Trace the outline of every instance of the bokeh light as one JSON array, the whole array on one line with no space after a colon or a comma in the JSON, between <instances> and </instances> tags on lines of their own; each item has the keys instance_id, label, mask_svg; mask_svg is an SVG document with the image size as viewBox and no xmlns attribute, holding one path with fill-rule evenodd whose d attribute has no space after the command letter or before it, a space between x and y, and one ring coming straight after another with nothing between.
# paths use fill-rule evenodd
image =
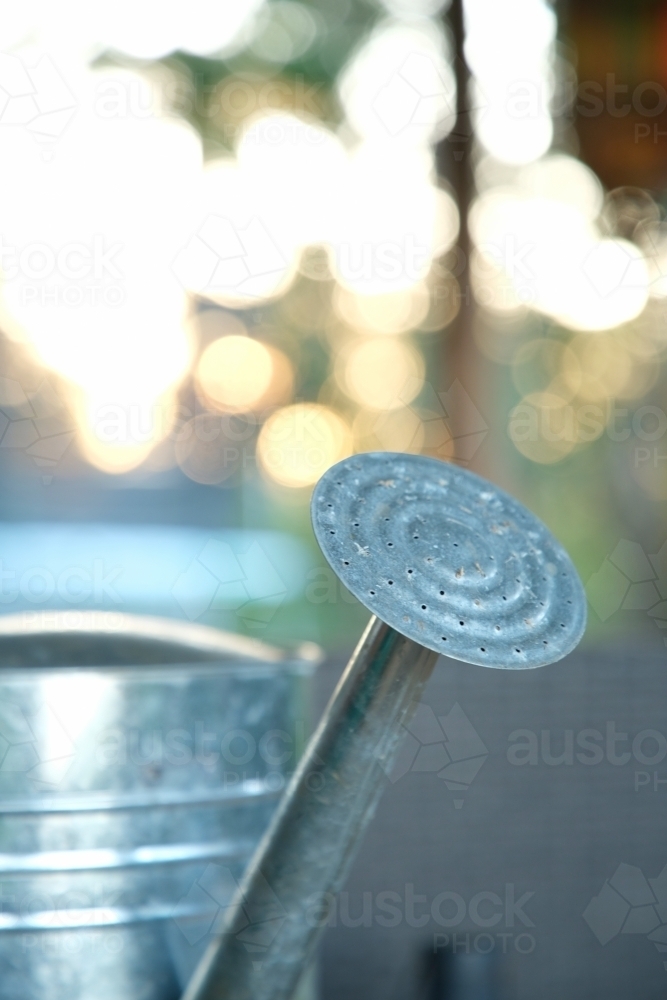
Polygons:
<instances>
[{"instance_id":1,"label":"bokeh light","mask_svg":"<svg viewBox=\"0 0 667 1000\"><path fill-rule=\"evenodd\" d=\"M174 257L173 266L175 275L185 289L211 301L230 308L242 308L252 306L280 295L288 288L296 272L295 247L292 230L280 232L276 220L270 213L261 214L258 202L260 195L248 176L233 158L223 158L207 164L199 190L201 203L193 215L190 234Z\"/></svg>"},{"instance_id":2,"label":"bokeh light","mask_svg":"<svg viewBox=\"0 0 667 1000\"><path fill-rule=\"evenodd\" d=\"M257 455L261 469L270 479L283 486L293 488L306 487L315 483L328 468L352 452L352 435L349 427L342 417L328 407L312 403L299 403L276 411L263 426L257 442Z\"/></svg>"},{"instance_id":3,"label":"bokeh light","mask_svg":"<svg viewBox=\"0 0 667 1000\"><path fill-rule=\"evenodd\" d=\"M202 398L211 408L228 412L247 412L286 400L290 395L293 383L293 374L290 362L281 351L247 336L230 335L222 337L207 346L198 363L196 375L198 389Z\"/></svg>"},{"instance_id":4,"label":"bokeh light","mask_svg":"<svg viewBox=\"0 0 667 1000\"><path fill-rule=\"evenodd\" d=\"M526 306L510 276L502 267L501 256L489 247L485 250L473 246L470 262L470 276L471 284L476 301L489 312L507 316L520 315L526 311Z\"/></svg>"},{"instance_id":5,"label":"bokeh light","mask_svg":"<svg viewBox=\"0 0 667 1000\"><path fill-rule=\"evenodd\" d=\"M317 10L292 0L275 0L265 5L256 18L249 47L252 52L266 62L277 65L283 65L305 54L312 46L323 27L322 20Z\"/></svg>"},{"instance_id":6,"label":"bokeh light","mask_svg":"<svg viewBox=\"0 0 667 1000\"><path fill-rule=\"evenodd\" d=\"M187 4L166 4L156 0L143 0L139 13L133 0L114 0L113 4L104 3L87 5L94 12L99 39L104 46L141 59L157 59L177 50L187 51L202 56L233 49L233 43L263 5L265 0L241 0L237 3L220 5L212 0L192 0Z\"/></svg>"},{"instance_id":7,"label":"bokeh light","mask_svg":"<svg viewBox=\"0 0 667 1000\"><path fill-rule=\"evenodd\" d=\"M248 180L255 200L254 209L260 218L275 221L275 228L297 248L325 241L330 237L333 221L340 210L341 178L345 176L347 160L343 145L332 131L310 117L282 112L262 112L250 120L242 132L237 147L237 158L240 169Z\"/></svg>"},{"instance_id":8,"label":"bokeh light","mask_svg":"<svg viewBox=\"0 0 667 1000\"><path fill-rule=\"evenodd\" d=\"M511 308L523 302L573 330L599 331L614 328L637 318L646 306L649 290L649 272L643 253L635 244L623 239L603 237L590 218L589 199L577 201L571 194L563 198L526 196L520 187L490 190L477 198L471 209L470 226L479 254L473 269L476 294L481 304L500 311L504 301ZM516 292L514 303L508 291L507 278Z\"/></svg>"},{"instance_id":9,"label":"bokeh light","mask_svg":"<svg viewBox=\"0 0 667 1000\"><path fill-rule=\"evenodd\" d=\"M632 375L632 358L620 338L611 336L590 337L578 336L572 341L563 370L563 380L581 399L595 401L607 400L622 394L625 387Z\"/></svg>"},{"instance_id":10,"label":"bokeh light","mask_svg":"<svg viewBox=\"0 0 667 1000\"><path fill-rule=\"evenodd\" d=\"M512 411L509 419L508 430L511 440L519 452L532 461L541 464L552 464L558 462L572 452L576 446L578 429L576 408L568 404L566 400L552 392L529 393ZM604 428L604 422L600 422L599 434Z\"/></svg>"},{"instance_id":11,"label":"bokeh light","mask_svg":"<svg viewBox=\"0 0 667 1000\"><path fill-rule=\"evenodd\" d=\"M358 452L371 451L395 451L419 453L422 449L425 441L425 431L423 422L414 408L402 407L382 412L364 410L360 411L354 420L353 429L355 448Z\"/></svg>"},{"instance_id":12,"label":"bokeh light","mask_svg":"<svg viewBox=\"0 0 667 1000\"><path fill-rule=\"evenodd\" d=\"M465 48L466 58L474 76L473 89L473 103L477 137L485 148L500 161L518 165L536 160L549 149L553 135L550 105L554 90L553 47L556 31L556 17L550 6L542 0L516 0L511 4L499 4L491 0L465 0L466 39Z\"/></svg>"},{"instance_id":13,"label":"bokeh light","mask_svg":"<svg viewBox=\"0 0 667 1000\"><path fill-rule=\"evenodd\" d=\"M570 204L585 218L593 222L597 219L603 206L604 194L601 183L593 171L579 160L562 152L546 156L521 168L516 175L516 184L529 196Z\"/></svg>"},{"instance_id":14,"label":"bokeh light","mask_svg":"<svg viewBox=\"0 0 667 1000\"><path fill-rule=\"evenodd\" d=\"M156 446L165 440L174 426L177 416L177 406L173 393L168 392L157 398L140 402L135 399L122 401L116 392L106 397L75 388L72 398L77 429L77 443L79 451L92 466L110 474L121 474L133 470L144 462Z\"/></svg>"},{"instance_id":15,"label":"bokeh light","mask_svg":"<svg viewBox=\"0 0 667 1000\"><path fill-rule=\"evenodd\" d=\"M220 415L205 413L188 419L174 430L174 448L176 461L186 476L195 482L206 485L226 484L252 460L253 440L255 424L232 414Z\"/></svg>"},{"instance_id":16,"label":"bokeh light","mask_svg":"<svg viewBox=\"0 0 667 1000\"><path fill-rule=\"evenodd\" d=\"M567 344L554 338L538 338L524 343L515 353L512 365L512 375L515 386L522 396L547 391L566 402L570 401L575 395L580 384L580 368L575 351Z\"/></svg>"},{"instance_id":17,"label":"bokeh light","mask_svg":"<svg viewBox=\"0 0 667 1000\"><path fill-rule=\"evenodd\" d=\"M422 386L424 375L424 363L420 354L410 345L401 340L373 337L354 344L340 355L337 370L337 378L344 391L359 404L373 410L391 410L404 406L417 396Z\"/></svg>"},{"instance_id":18,"label":"bokeh light","mask_svg":"<svg viewBox=\"0 0 667 1000\"><path fill-rule=\"evenodd\" d=\"M384 143L388 139L410 144L424 145L448 134L454 125L455 88L447 39L438 24L424 19L415 19L408 23L389 20L380 24L363 43L339 78L339 92L348 122L359 136Z\"/></svg>"},{"instance_id":19,"label":"bokeh light","mask_svg":"<svg viewBox=\"0 0 667 1000\"><path fill-rule=\"evenodd\" d=\"M340 286L336 288L333 301L334 307L341 318L351 326L363 332L382 334L392 334L403 333L419 327L429 314L430 294L425 282L402 291L375 296L356 294Z\"/></svg>"},{"instance_id":20,"label":"bokeh light","mask_svg":"<svg viewBox=\"0 0 667 1000\"><path fill-rule=\"evenodd\" d=\"M152 91L139 74L109 68L91 71L80 68L71 81L78 107L48 156L26 128L3 128L0 132L0 210L4 251L0 304L0 318L6 333L33 346L42 362L77 387L92 403L81 408L76 420L83 429L87 414L109 403L144 414L187 374L193 352L187 323L188 299L171 270L172 259L186 236L190 213L190 198L201 176L201 140L190 127L151 105ZM143 119L122 111L129 90L143 98L150 113ZM141 453L147 447L143 439L134 442ZM173 190L184 192L174 205Z\"/></svg>"},{"instance_id":21,"label":"bokeh light","mask_svg":"<svg viewBox=\"0 0 667 1000\"><path fill-rule=\"evenodd\" d=\"M366 295L380 295L409 289L423 282L428 275L434 258L444 254L457 238L459 225L458 210L450 194L432 182L432 157L421 150L389 143L362 143L351 155L342 209L337 218L331 241L335 277L349 290Z\"/></svg>"}]
</instances>

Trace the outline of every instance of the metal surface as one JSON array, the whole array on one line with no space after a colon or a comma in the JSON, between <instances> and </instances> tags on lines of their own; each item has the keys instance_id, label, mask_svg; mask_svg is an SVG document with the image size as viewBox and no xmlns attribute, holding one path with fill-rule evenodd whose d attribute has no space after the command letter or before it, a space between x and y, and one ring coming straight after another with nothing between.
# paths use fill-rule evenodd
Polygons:
<instances>
[{"instance_id":1,"label":"metal surface","mask_svg":"<svg viewBox=\"0 0 667 1000\"><path fill-rule=\"evenodd\" d=\"M184 996L184 1000L288 1000L326 922L327 905L343 883L363 833L372 816L417 701L440 652L486 666L533 667L561 658L578 642L586 622L583 589L566 554L541 523L512 498L475 475L423 457L381 453L356 456L333 466L318 483L312 501L313 527L323 552L340 579L375 614L345 671L268 830L257 849L216 940L212 941Z\"/></svg>"},{"instance_id":2,"label":"metal surface","mask_svg":"<svg viewBox=\"0 0 667 1000\"><path fill-rule=\"evenodd\" d=\"M581 583L567 553L543 524L514 498L473 473L427 457L381 453L358 456L340 463L320 480L313 495L313 524L318 543L334 571L348 588L370 611L415 641L453 658L486 666L509 668L537 667L561 659L577 645L585 628L586 604Z\"/></svg>"},{"instance_id":3,"label":"metal surface","mask_svg":"<svg viewBox=\"0 0 667 1000\"><path fill-rule=\"evenodd\" d=\"M58 612L0 617L0 999L13 1000L175 1000L204 950L213 922L229 900L295 766L307 714L305 680L320 658L317 648L307 644L291 653L198 625L115 614Z\"/></svg>"},{"instance_id":4,"label":"metal surface","mask_svg":"<svg viewBox=\"0 0 667 1000\"><path fill-rule=\"evenodd\" d=\"M304 643L289 652L256 640L195 623L157 617L106 611L77 611L59 611L26 612L0 616L0 666L11 666L14 646L18 665L34 667L42 665L66 667L76 665L118 666L139 651L141 663L164 663L237 657L245 660L255 660L273 663L302 658L307 661L320 655L314 644ZM95 661L88 662L90 655Z\"/></svg>"},{"instance_id":5,"label":"metal surface","mask_svg":"<svg viewBox=\"0 0 667 1000\"><path fill-rule=\"evenodd\" d=\"M385 772L390 768L401 741L402 730L438 657L436 653L421 647L374 617L368 626L312 738L239 893L223 938L211 945L185 995L185 1000L264 1000L269 997L290 997L327 919L327 903L342 886L362 834L374 812L385 785Z\"/></svg>"}]
</instances>

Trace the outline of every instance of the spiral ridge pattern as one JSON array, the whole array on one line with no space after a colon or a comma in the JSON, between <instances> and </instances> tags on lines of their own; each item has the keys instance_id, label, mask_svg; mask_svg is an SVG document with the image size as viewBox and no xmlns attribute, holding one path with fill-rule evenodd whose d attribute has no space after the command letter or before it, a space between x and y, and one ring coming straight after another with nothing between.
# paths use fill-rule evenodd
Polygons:
<instances>
[{"instance_id":1,"label":"spiral ridge pattern","mask_svg":"<svg viewBox=\"0 0 667 1000\"><path fill-rule=\"evenodd\" d=\"M579 642L586 624L586 602L582 585L567 553L540 521L512 496L467 470L423 456L389 453L371 453L350 457L330 469L317 484L312 499L312 519L316 538L329 564L346 587L376 616L422 645L462 661L499 668L531 668L554 662L569 653Z\"/></svg>"}]
</instances>

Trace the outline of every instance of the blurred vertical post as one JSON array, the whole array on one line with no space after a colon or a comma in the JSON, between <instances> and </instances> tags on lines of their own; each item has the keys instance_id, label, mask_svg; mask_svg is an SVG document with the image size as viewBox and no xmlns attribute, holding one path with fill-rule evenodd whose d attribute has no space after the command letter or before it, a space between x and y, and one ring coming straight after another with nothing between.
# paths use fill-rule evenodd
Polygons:
<instances>
[{"instance_id":1,"label":"blurred vertical post","mask_svg":"<svg viewBox=\"0 0 667 1000\"><path fill-rule=\"evenodd\" d=\"M447 28L452 36L456 90L455 124L452 130L439 144L436 151L436 160L439 177L451 185L458 207L460 219L460 231L456 250L447 255L459 287L460 307L457 315L443 335L440 356L440 391L447 391L456 380L461 383L466 393L477 406L480 394L476 387L480 377L479 366L480 359L473 341L474 304L470 281L470 255L471 245L468 227L468 212L474 189L472 166L473 128L470 87L470 73L464 54L465 25L463 0L452 0L444 15ZM451 432L456 442L478 429L477 425L469 427L469 414L461 409L448 415ZM457 442L455 458L460 461L466 459ZM480 419L476 412L474 419Z\"/></svg>"}]
</instances>

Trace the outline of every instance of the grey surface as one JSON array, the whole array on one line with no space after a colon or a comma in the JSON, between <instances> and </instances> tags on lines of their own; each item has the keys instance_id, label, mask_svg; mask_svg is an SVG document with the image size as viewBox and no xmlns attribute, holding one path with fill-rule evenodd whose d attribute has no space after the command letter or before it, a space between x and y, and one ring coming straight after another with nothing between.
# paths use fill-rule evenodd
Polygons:
<instances>
[{"instance_id":1,"label":"grey surface","mask_svg":"<svg viewBox=\"0 0 667 1000\"><path fill-rule=\"evenodd\" d=\"M581 583L567 553L538 519L509 494L471 472L423 456L387 453L370 453L351 457L331 468L318 483L312 497L313 530L325 557L345 585L371 612L416 642L465 662L494 667L517 668L537 667L558 660L576 647L585 629L586 603Z\"/></svg>"},{"instance_id":2,"label":"grey surface","mask_svg":"<svg viewBox=\"0 0 667 1000\"><path fill-rule=\"evenodd\" d=\"M425 995L416 988L423 952L433 949L435 934L457 934L458 953L475 952L475 935L488 932L494 938L502 1000L621 1000L663 997L667 991L666 953L660 953L647 933L616 933L603 945L591 927L591 922L603 939L614 931L613 916L628 907L608 890L597 909L591 903L609 881L631 893L645 878L654 897L665 895L656 879L667 865L667 757L650 766L637 757L660 757L665 748L647 738L633 753L633 739L647 729L667 738L666 660L664 646L578 650L559 664L534 672L503 674L440 659L421 701L445 721L457 703L489 752L466 791L450 791L435 771L417 771L419 758L387 788L338 903L322 948L322 1000L411 1000ZM517 916L512 927L503 907L482 902L481 914L502 913L499 924L483 929L470 918L469 903L479 892L521 895L533 893L522 910L534 926L525 926ZM602 741L603 760L584 764L576 755L594 756L576 743L586 728L605 734L608 725L629 738L616 744L617 763ZM427 909L441 892L456 892L468 906L465 917L451 929L439 926ZM519 730L535 732L538 745L537 763L511 764L507 752L520 741L508 739ZM420 745L438 737L456 755L457 733L431 732L427 710L413 740ZM416 917L428 914L424 926L411 926L405 909L406 885L428 900L416 907ZM383 927L382 892L397 893L398 926ZM320 698L333 683L341 665L330 663L320 675ZM520 932L534 936L533 953L518 955L512 943ZM565 730L573 731L573 762L547 763L563 754ZM661 921L667 917L657 897L652 904ZM443 903L443 914L455 914L454 904ZM512 935L503 956L502 934Z\"/></svg>"}]
</instances>

